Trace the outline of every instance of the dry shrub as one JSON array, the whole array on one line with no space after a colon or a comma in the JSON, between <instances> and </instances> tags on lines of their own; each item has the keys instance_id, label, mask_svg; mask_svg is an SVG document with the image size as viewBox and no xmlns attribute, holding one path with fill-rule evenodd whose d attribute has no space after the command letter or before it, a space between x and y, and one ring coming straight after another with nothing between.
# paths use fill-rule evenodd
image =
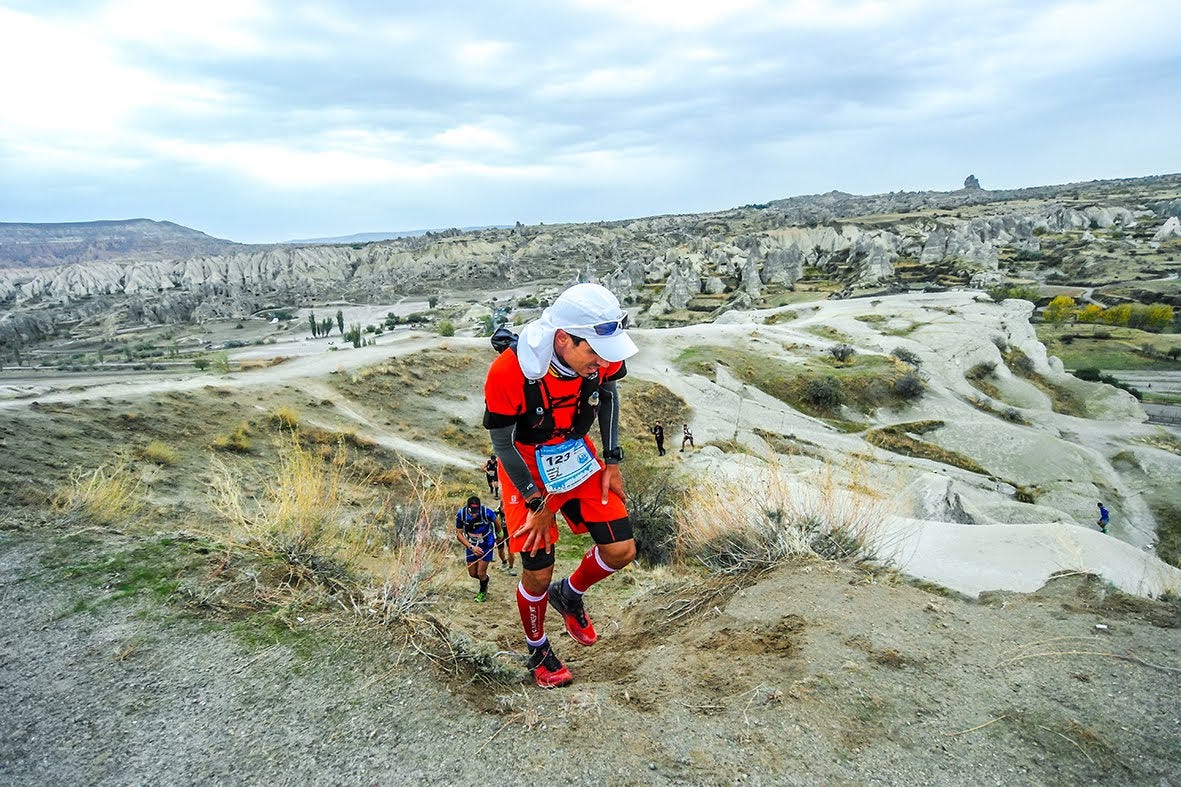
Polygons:
<instances>
[{"instance_id":1,"label":"dry shrub","mask_svg":"<svg viewBox=\"0 0 1181 787\"><path fill-rule=\"evenodd\" d=\"M349 564L360 550L363 540L355 529L344 527L346 507L343 491L344 456L338 453L337 461L327 465L301 445L296 438L290 437L280 444L275 478L247 481L240 471L215 458L211 485L214 507L230 525L229 542L264 555L282 559L289 568L288 583L296 587L306 580L328 583L341 582L349 577ZM248 495L247 488L263 490L260 496Z\"/></svg>"},{"instance_id":2,"label":"dry shrub","mask_svg":"<svg viewBox=\"0 0 1181 787\"><path fill-rule=\"evenodd\" d=\"M129 467L123 463L100 466L88 472L78 467L71 472L68 484L59 489L53 499L53 507L66 521L87 523L97 525L107 525L134 520L143 505L139 497L140 482L133 477Z\"/></svg>"},{"instance_id":3,"label":"dry shrub","mask_svg":"<svg viewBox=\"0 0 1181 787\"><path fill-rule=\"evenodd\" d=\"M274 478L250 478L214 457L210 491L214 507L230 527L227 533L214 535L230 552L241 551L276 562L284 568L279 577L263 576L263 584L276 585L254 592L258 598L279 603L295 592L328 593L336 602L367 620L385 624L404 620L430 604L431 584L446 563L450 542L444 536L452 511L446 489L425 471L405 465L401 470L402 479L411 479L409 494L397 503L383 496L374 502L364 483L350 483L347 453L342 446L332 453L332 462L324 462L317 453L324 445L305 446L294 432L280 444ZM245 490L263 490L258 496Z\"/></svg>"},{"instance_id":4,"label":"dry shrub","mask_svg":"<svg viewBox=\"0 0 1181 787\"><path fill-rule=\"evenodd\" d=\"M281 406L274 409L270 414L272 421L282 428L293 429L297 428L299 423L298 414L294 408L287 406Z\"/></svg>"},{"instance_id":5,"label":"dry shrub","mask_svg":"<svg viewBox=\"0 0 1181 787\"><path fill-rule=\"evenodd\" d=\"M161 441L152 441L142 449L141 454L142 458L148 461L153 462L159 465L168 466L174 465L179 460L179 452L173 447Z\"/></svg>"},{"instance_id":6,"label":"dry shrub","mask_svg":"<svg viewBox=\"0 0 1181 787\"><path fill-rule=\"evenodd\" d=\"M780 467L769 471L766 478L707 481L690 490L677 517L677 544L679 555L693 557L714 573L733 574L765 569L791 557L817 557L834 560L869 559L879 546L879 529L887 504L871 491L881 485L867 483L864 463L844 469L845 484L837 484L837 470L828 463L813 480L801 481L792 479Z\"/></svg>"},{"instance_id":7,"label":"dry shrub","mask_svg":"<svg viewBox=\"0 0 1181 787\"><path fill-rule=\"evenodd\" d=\"M410 480L410 493L397 503L388 501L379 519L386 540L380 560L372 561L371 568L375 581L364 588L355 609L365 617L386 624L396 621L407 621L430 605L433 585L446 565L450 552L449 528L454 511L453 497L439 479L419 467L403 463L400 472L401 478Z\"/></svg>"},{"instance_id":8,"label":"dry shrub","mask_svg":"<svg viewBox=\"0 0 1181 787\"><path fill-rule=\"evenodd\" d=\"M217 450L241 453L249 453L252 447L252 443L249 434L249 423L243 420L230 435L217 435L212 442L211 447Z\"/></svg>"}]
</instances>

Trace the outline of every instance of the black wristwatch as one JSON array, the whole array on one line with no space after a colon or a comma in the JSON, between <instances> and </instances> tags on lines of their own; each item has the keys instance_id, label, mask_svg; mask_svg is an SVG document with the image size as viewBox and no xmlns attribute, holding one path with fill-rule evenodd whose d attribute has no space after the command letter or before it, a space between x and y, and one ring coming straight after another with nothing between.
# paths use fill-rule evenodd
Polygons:
<instances>
[{"instance_id":1,"label":"black wristwatch","mask_svg":"<svg viewBox=\"0 0 1181 787\"><path fill-rule=\"evenodd\" d=\"M544 505L544 497L540 496L525 501L526 508L535 513L541 510Z\"/></svg>"},{"instance_id":2,"label":"black wristwatch","mask_svg":"<svg viewBox=\"0 0 1181 787\"><path fill-rule=\"evenodd\" d=\"M604 460L609 464L617 464L622 462L624 458L623 449L620 447L615 447L604 451L602 455Z\"/></svg>"}]
</instances>

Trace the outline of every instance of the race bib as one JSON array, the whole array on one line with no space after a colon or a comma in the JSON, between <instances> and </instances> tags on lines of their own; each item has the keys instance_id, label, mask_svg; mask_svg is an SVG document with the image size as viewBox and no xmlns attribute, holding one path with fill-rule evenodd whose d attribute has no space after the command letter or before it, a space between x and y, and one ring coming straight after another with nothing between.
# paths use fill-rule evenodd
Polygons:
<instances>
[{"instance_id":1,"label":"race bib","mask_svg":"<svg viewBox=\"0 0 1181 787\"><path fill-rule=\"evenodd\" d=\"M601 469L601 465L591 454L583 438L568 440L559 444L539 446L536 451L537 463L543 484L549 493L562 493L570 491L592 476Z\"/></svg>"}]
</instances>

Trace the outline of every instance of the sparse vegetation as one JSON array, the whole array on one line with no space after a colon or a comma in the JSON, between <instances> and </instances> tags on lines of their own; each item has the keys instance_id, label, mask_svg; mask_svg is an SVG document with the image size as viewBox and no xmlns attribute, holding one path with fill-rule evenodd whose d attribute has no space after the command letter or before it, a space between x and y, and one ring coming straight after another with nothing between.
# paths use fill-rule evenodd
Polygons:
<instances>
[{"instance_id":1,"label":"sparse vegetation","mask_svg":"<svg viewBox=\"0 0 1181 787\"><path fill-rule=\"evenodd\" d=\"M928 420L901 424L870 430L865 436L866 441L881 448L903 455L926 459L950 465L984 475L990 475L988 471L971 458L959 453L916 438L912 435L922 435L943 427L945 422L936 420Z\"/></svg>"},{"instance_id":2,"label":"sparse vegetation","mask_svg":"<svg viewBox=\"0 0 1181 787\"><path fill-rule=\"evenodd\" d=\"M243 420L229 435L219 435L214 438L211 445L214 450L247 453L251 451L253 445L250 436L250 424Z\"/></svg>"},{"instance_id":3,"label":"sparse vegetation","mask_svg":"<svg viewBox=\"0 0 1181 787\"><path fill-rule=\"evenodd\" d=\"M164 466L170 466L176 464L179 458L179 453L177 449L168 444L161 441L150 441L142 450L141 455L143 459Z\"/></svg>"}]
</instances>

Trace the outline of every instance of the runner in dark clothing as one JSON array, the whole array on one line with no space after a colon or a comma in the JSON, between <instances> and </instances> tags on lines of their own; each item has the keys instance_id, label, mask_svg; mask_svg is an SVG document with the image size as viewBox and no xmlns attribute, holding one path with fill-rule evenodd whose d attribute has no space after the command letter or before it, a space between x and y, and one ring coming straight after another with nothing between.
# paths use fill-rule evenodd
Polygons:
<instances>
[{"instance_id":1,"label":"runner in dark clothing","mask_svg":"<svg viewBox=\"0 0 1181 787\"><path fill-rule=\"evenodd\" d=\"M1108 529L1110 516L1108 510L1101 501L1098 504L1099 518L1097 524L1102 533L1107 533Z\"/></svg>"},{"instance_id":2,"label":"runner in dark clothing","mask_svg":"<svg viewBox=\"0 0 1181 787\"><path fill-rule=\"evenodd\" d=\"M493 453L485 464L484 469L489 490L495 499L499 499L500 495L498 473L498 462L495 454Z\"/></svg>"},{"instance_id":3,"label":"runner in dark clothing","mask_svg":"<svg viewBox=\"0 0 1181 787\"><path fill-rule=\"evenodd\" d=\"M654 437L659 456L665 456L664 441L664 430L661 421L656 421L651 428L651 431Z\"/></svg>"}]
</instances>

